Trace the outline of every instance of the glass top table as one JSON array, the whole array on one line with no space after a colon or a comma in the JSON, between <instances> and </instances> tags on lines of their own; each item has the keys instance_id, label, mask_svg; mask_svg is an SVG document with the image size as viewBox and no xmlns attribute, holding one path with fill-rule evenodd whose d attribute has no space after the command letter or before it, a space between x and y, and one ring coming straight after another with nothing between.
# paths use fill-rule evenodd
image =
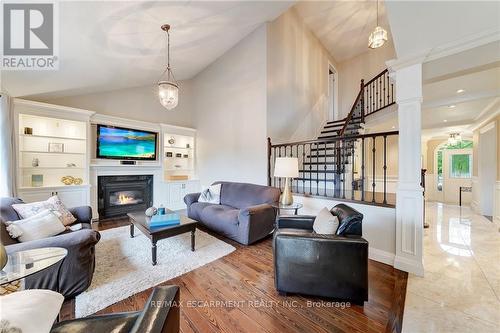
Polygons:
<instances>
[{"instance_id":1,"label":"glass top table","mask_svg":"<svg viewBox=\"0 0 500 333\"><path fill-rule=\"evenodd\" d=\"M293 203L289 205L285 205L281 203L275 203L271 205L278 210L278 214L280 214L280 210L294 210L294 214L297 215L299 209L303 207L303 204L301 203Z\"/></svg>"},{"instance_id":2,"label":"glass top table","mask_svg":"<svg viewBox=\"0 0 500 333\"><path fill-rule=\"evenodd\" d=\"M55 264L66 257L67 253L67 249L56 247L49 247L45 248L42 248L16 252L8 255L8 260L6 265L0 272L0 285L6 284L18 280L25 278L33 274L43 270Z\"/></svg>"}]
</instances>

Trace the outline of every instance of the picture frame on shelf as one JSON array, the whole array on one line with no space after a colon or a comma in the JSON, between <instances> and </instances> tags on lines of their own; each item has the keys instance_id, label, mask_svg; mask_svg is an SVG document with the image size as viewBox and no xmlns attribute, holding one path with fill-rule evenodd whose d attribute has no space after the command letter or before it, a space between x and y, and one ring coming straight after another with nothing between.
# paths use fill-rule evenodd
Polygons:
<instances>
[{"instance_id":1,"label":"picture frame on shelf","mask_svg":"<svg viewBox=\"0 0 500 333\"><path fill-rule=\"evenodd\" d=\"M24 127L24 134L27 135L33 135L33 128L29 127Z\"/></svg>"},{"instance_id":2,"label":"picture frame on shelf","mask_svg":"<svg viewBox=\"0 0 500 333\"><path fill-rule=\"evenodd\" d=\"M31 183L32 187L42 187L43 185L43 174L32 174L31 179Z\"/></svg>"},{"instance_id":3,"label":"picture frame on shelf","mask_svg":"<svg viewBox=\"0 0 500 333\"><path fill-rule=\"evenodd\" d=\"M173 157L173 153L171 152L166 152L165 155L165 157Z\"/></svg>"},{"instance_id":4,"label":"picture frame on shelf","mask_svg":"<svg viewBox=\"0 0 500 333\"><path fill-rule=\"evenodd\" d=\"M48 146L48 152L59 153L63 153L64 151L64 143L49 143Z\"/></svg>"},{"instance_id":5,"label":"picture frame on shelf","mask_svg":"<svg viewBox=\"0 0 500 333\"><path fill-rule=\"evenodd\" d=\"M189 155L188 154L184 154L183 157L184 158L189 158Z\"/></svg>"},{"instance_id":6,"label":"picture frame on shelf","mask_svg":"<svg viewBox=\"0 0 500 333\"><path fill-rule=\"evenodd\" d=\"M176 157L175 155L176 158L181 158L182 156L182 154L180 153L176 153Z\"/></svg>"}]
</instances>

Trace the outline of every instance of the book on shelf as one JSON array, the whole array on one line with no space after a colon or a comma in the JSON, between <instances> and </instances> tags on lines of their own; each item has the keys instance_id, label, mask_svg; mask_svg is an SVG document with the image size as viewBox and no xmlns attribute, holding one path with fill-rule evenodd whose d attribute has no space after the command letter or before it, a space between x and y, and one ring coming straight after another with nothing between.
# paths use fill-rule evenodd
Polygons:
<instances>
[{"instance_id":1,"label":"book on shelf","mask_svg":"<svg viewBox=\"0 0 500 333\"><path fill-rule=\"evenodd\" d=\"M161 227L179 225L180 223L180 218L179 214L175 213L167 213L169 214L159 215L155 215L151 217L149 224L150 227Z\"/></svg>"}]
</instances>

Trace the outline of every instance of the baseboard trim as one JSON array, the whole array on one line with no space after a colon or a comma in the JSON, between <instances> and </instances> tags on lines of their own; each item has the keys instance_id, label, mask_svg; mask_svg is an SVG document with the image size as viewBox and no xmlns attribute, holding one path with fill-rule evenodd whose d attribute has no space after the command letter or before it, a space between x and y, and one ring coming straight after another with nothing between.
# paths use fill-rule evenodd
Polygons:
<instances>
[{"instance_id":1,"label":"baseboard trim","mask_svg":"<svg viewBox=\"0 0 500 333\"><path fill-rule=\"evenodd\" d=\"M394 266L394 264L395 254L393 253L378 249L371 247L369 247L369 259L386 264L391 265L389 266Z\"/></svg>"},{"instance_id":2,"label":"baseboard trim","mask_svg":"<svg viewBox=\"0 0 500 333\"><path fill-rule=\"evenodd\" d=\"M424 275L424 270L423 263L403 257L399 256L395 256L394 263L394 268L410 273L423 277Z\"/></svg>"}]
</instances>

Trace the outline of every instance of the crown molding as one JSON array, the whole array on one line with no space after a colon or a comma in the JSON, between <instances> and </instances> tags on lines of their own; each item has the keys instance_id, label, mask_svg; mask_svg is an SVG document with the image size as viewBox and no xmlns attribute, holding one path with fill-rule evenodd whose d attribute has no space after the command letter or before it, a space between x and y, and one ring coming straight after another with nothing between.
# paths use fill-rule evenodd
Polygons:
<instances>
[{"instance_id":1,"label":"crown molding","mask_svg":"<svg viewBox=\"0 0 500 333\"><path fill-rule=\"evenodd\" d=\"M496 29L490 29L485 31L467 36L463 38L417 53L404 57L386 61L386 64L390 72L393 72L408 66L419 63L423 63L435 60L455 54L477 47L491 43L496 41L500 41L500 30Z\"/></svg>"}]
</instances>

